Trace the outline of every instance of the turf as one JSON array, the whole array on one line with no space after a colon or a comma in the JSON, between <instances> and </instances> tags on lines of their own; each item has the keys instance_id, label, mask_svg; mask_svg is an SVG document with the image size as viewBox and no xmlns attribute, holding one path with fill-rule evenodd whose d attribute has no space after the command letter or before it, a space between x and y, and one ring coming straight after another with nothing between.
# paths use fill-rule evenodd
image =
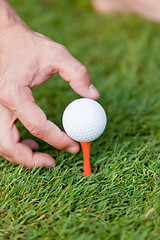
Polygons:
<instances>
[{"instance_id":1,"label":"turf","mask_svg":"<svg viewBox=\"0 0 160 240\"><path fill-rule=\"evenodd\" d=\"M16 0L11 2L19 14L31 28L44 34L67 47L71 53L85 65L89 70L94 83L101 93L99 101L107 111L108 123L105 133L92 144L91 159L93 174L85 179L82 174L83 168L82 153L71 155L55 149L40 140L40 151L50 153L57 160L57 168L48 170L42 168L30 170L9 163L1 158L0 163L0 239L10 239L14 240L23 239L32 240L36 239L83 240L156 240L160 239L160 128L159 124L160 116L160 86L159 82L160 76L159 66L160 58L160 26L135 16L100 16L93 11L88 0L77 1L71 0L66 1L50 0ZM62 128L61 122L62 112L71 101L79 97L70 88L59 76L55 75L51 80L33 91L36 101L46 113L49 119ZM31 135L19 124L22 139Z\"/></svg>"}]
</instances>

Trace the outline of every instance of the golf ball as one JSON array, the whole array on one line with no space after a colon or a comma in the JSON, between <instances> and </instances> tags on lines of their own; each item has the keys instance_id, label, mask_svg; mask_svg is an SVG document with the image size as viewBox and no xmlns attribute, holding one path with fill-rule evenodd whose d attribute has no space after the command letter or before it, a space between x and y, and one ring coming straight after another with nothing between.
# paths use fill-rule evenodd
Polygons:
<instances>
[{"instance_id":1,"label":"golf ball","mask_svg":"<svg viewBox=\"0 0 160 240\"><path fill-rule=\"evenodd\" d=\"M98 138L104 131L107 123L107 119L106 114L102 106L97 102L93 100L85 98L80 98L70 103L66 108L63 114L62 121L65 132L73 139L76 141L81 142L90 142Z\"/></svg>"}]
</instances>

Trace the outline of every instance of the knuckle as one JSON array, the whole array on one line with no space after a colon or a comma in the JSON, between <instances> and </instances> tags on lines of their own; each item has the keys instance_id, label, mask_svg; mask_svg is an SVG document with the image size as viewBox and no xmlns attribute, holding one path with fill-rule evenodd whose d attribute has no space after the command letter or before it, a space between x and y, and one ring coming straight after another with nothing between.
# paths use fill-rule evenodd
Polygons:
<instances>
[{"instance_id":1,"label":"knuckle","mask_svg":"<svg viewBox=\"0 0 160 240\"><path fill-rule=\"evenodd\" d=\"M57 45L55 50L56 54L61 55L65 54L65 53L69 51L67 49L64 45L58 44Z\"/></svg>"},{"instance_id":2,"label":"knuckle","mask_svg":"<svg viewBox=\"0 0 160 240\"><path fill-rule=\"evenodd\" d=\"M61 52L65 52L68 51L66 47L65 46L60 44L59 47L59 48Z\"/></svg>"},{"instance_id":3,"label":"knuckle","mask_svg":"<svg viewBox=\"0 0 160 240\"><path fill-rule=\"evenodd\" d=\"M37 124L33 126L33 125L28 126L28 129L32 135L38 137L38 138L42 138L43 134L44 136L45 129L44 131L45 127L44 129L44 124Z\"/></svg>"},{"instance_id":4,"label":"knuckle","mask_svg":"<svg viewBox=\"0 0 160 240\"><path fill-rule=\"evenodd\" d=\"M84 66L83 65L81 66L80 67L77 72L81 78L82 77L83 77L89 74L88 69Z\"/></svg>"}]
</instances>

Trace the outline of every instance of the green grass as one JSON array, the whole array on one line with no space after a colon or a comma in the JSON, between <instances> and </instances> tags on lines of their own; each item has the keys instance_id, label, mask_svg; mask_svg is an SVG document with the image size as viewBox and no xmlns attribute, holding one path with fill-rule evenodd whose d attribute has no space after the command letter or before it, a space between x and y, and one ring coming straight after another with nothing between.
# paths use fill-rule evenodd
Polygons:
<instances>
[{"instance_id":1,"label":"green grass","mask_svg":"<svg viewBox=\"0 0 160 240\"><path fill-rule=\"evenodd\" d=\"M35 0L11 1L19 14L31 28L44 34L56 41L66 46L73 55L86 65L90 72L94 83L101 93L99 101L107 111L108 123L105 133L92 144L91 159L92 169L94 173L85 179L82 174L83 168L82 153L71 155L55 149L40 140L40 151L50 153L57 160L57 168L48 170L44 169L34 170L29 170L19 166L11 164L1 158L0 163L0 239L10 239L15 240L22 239L33 240L40 239L47 240L51 239L68 240L156 240L160 239L160 173L159 169L160 161L160 75L159 67L160 59L159 51L160 47L160 26L134 16L98 16L92 9L89 2L85 0L77 1L71 0L67 1ZM33 91L37 102L47 114L48 118L61 127L61 119L62 113L67 104L78 97L59 76L55 75L51 80ZM22 139L31 135L19 124Z\"/></svg>"}]
</instances>

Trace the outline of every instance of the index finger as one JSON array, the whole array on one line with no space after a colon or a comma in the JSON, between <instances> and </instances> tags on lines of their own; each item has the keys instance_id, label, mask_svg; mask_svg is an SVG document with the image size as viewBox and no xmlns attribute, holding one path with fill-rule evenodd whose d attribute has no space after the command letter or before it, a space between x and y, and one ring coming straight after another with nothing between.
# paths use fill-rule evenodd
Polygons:
<instances>
[{"instance_id":1,"label":"index finger","mask_svg":"<svg viewBox=\"0 0 160 240\"><path fill-rule=\"evenodd\" d=\"M70 83L70 85L75 92L84 97L94 99L98 99L99 97L99 93L97 89L94 86L91 79L89 72L85 66L81 64L78 60L73 57L64 46L61 46L61 50L55 57L55 53L50 57L50 61L53 62L56 69L62 78Z\"/></svg>"}]
</instances>

